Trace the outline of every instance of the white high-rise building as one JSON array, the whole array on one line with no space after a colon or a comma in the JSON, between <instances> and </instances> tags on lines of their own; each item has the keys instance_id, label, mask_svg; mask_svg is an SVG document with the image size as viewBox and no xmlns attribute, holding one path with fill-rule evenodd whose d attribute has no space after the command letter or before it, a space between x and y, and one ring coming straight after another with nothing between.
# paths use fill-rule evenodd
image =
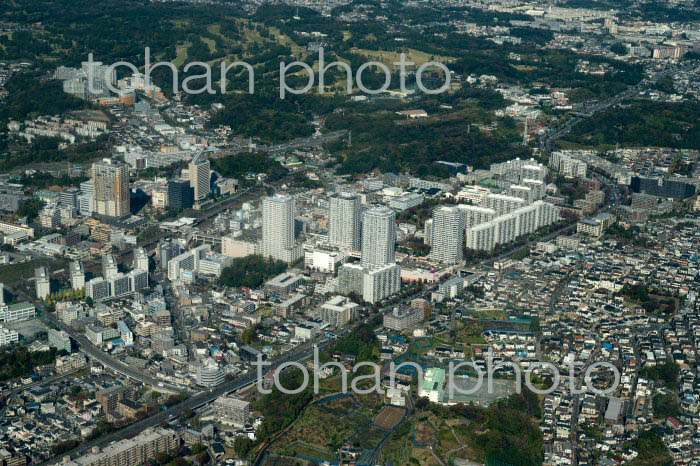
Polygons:
<instances>
[{"instance_id":1,"label":"white high-rise building","mask_svg":"<svg viewBox=\"0 0 700 466\"><path fill-rule=\"evenodd\" d=\"M71 283L72 289L77 290L81 289L85 287L85 275L83 265L78 261L73 261L70 266L70 271Z\"/></svg>"},{"instance_id":2,"label":"white high-rise building","mask_svg":"<svg viewBox=\"0 0 700 466\"><path fill-rule=\"evenodd\" d=\"M262 247L262 252L265 257L269 257L291 263L302 257L302 250L300 246L296 244L294 230L295 199L289 195L276 195L263 198L262 204L262 214L263 218L262 233L263 242Z\"/></svg>"},{"instance_id":3,"label":"white high-rise building","mask_svg":"<svg viewBox=\"0 0 700 466\"><path fill-rule=\"evenodd\" d=\"M548 172L547 168L540 164L534 159L524 160L517 158L501 163L495 163L490 166L490 171L500 176L504 179L512 183L519 183L524 179L528 178L543 181L546 177Z\"/></svg>"},{"instance_id":4,"label":"white high-rise building","mask_svg":"<svg viewBox=\"0 0 700 466\"><path fill-rule=\"evenodd\" d=\"M516 197L520 198L524 200L526 204L530 204L535 200L533 191L531 187L524 185L510 185L506 190L506 194L509 196Z\"/></svg>"},{"instance_id":5,"label":"white high-rise building","mask_svg":"<svg viewBox=\"0 0 700 466\"><path fill-rule=\"evenodd\" d=\"M118 263L114 255L108 254L102 257L102 267L103 275L104 279L109 281L115 277L118 273Z\"/></svg>"},{"instance_id":6,"label":"white high-rise building","mask_svg":"<svg viewBox=\"0 0 700 466\"><path fill-rule=\"evenodd\" d=\"M138 248L133 251L134 256L134 260L133 262L135 270L148 271L149 269L149 259L146 253L143 248Z\"/></svg>"},{"instance_id":7,"label":"white high-rise building","mask_svg":"<svg viewBox=\"0 0 700 466\"><path fill-rule=\"evenodd\" d=\"M527 204L526 201L518 197L509 196L500 194L489 194L483 199L481 206L495 210L498 215L502 215L510 212Z\"/></svg>"},{"instance_id":8,"label":"white high-rise building","mask_svg":"<svg viewBox=\"0 0 700 466\"><path fill-rule=\"evenodd\" d=\"M190 184L194 191L194 203L200 203L203 201L209 196L210 192L211 172L209 160L203 152L199 152L192 160L189 164L189 178Z\"/></svg>"},{"instance_id":9,"label":"white high-rise building","mask_svg":"<svg viewBox=\"0 0 700 466\"><path fill-rule=\"evenodd\" d=\"M395 249L396 233L395 212L387 207L374 207L364 212L363 216L362 237L362 265L367 268L380 267L395 263Z\"/></svg>"},{"instance_id":10,"label":"white high-rise building","mask_svg":"<svg viewBox=\"0 0 700 466\"><path fill-rule=\"evenodd\" d=\"M465 228L464 215L458 207L442 206L437 208L433 211L432 240L430 258L435 261L448 264L457 264L463 260L464 235Z\"/></svg>"},{"instance_id":11,"label":"white high-rise building","mask_svg":"<svg viewBox=\"0 0 700 466\"><path fill-rule=\"evenodd\" d=\"M378 302L398 292L401 286L400 267L395 261L395 244L396 234L395 215L394 211L386 207L374 207L364 212L362 230L362 259L361 264L345 264L339 268L339 287L342 293L348 293L352 291L362 294L364 301L372 303Z\"/></svg>"},{"instance_id":12,"label":"white high-rise building","mask_svg":"<svg viewBox=\"0 0 700 466\"><path fill-rule=\"evenodd\" d=\"M354 194L342 193L340 194L335 194L330 197L329 218L329 242L336 245L347 247L355 251L360 251L361 230L360 221L360 197Z\"/></svg>"},{"instance_id":13,"label":"white high-rise building","mask_svg":"<svg viewBox=\"0 0 700 466\"><path fill-rule=\"evenodd\" d=\"M552 205L542 201L536 201L532 204L515 210L503 215L497 216L493 220L467 228L465 242L467 248L478 250L492 250L496 245L511 242L520 236L532 233L541 227L553 224L559 220L558 210Z\"/></svg>"},{"instance_id":14,"label":"white high-rise building","mask_svg":"<svg viewBox=\"0 0 700 466\"><path fill-rule=\"evenodd\" d=\"M168 274L168 279L174 281L183 279L183 275L188 272L196 274L199 269L200 261L211 248L211 246L207 244L202 244L169 260L167 264Z\"/></svg>"},{"instance_id":15,"label":"white high-rise building","mask_svg":"<svg viewBox=\"0 0 700 466\"><path fill-rule=\"evenodd\" d=\"M363 276L363 283L362 290L363 300L370 303L375 303L396 293L400 290L401 282L401 273L399 264L388 264L383 266L370 269L365 269Z\"/></svg>"},{"instance_id":16,"label":"white high-rise building","mask_svg":"<svg viewBox=\"0 0 700 466\"><path fill-rule=\"evenodd\" d=\"M495 210L490 208L465 204L460 204L456 206L462 213L464 217L465 229L476 225L493 220L497 215Z\"/></svg>"},{"instance_id":17,"label":"white high-rise building","mask_svg":"<svg viewBox=\"0 0 700 466\"><path fill-rule=\"evenodd\" d=\"M544 199L543 198L546 192L546 186L544 181L533 179L523 179L522 184L523 186L527 186L531 189L533 201Z\"/></svg>"},{"instance_id":18,"label":"white high-rise building","mask_svg":"<svg viewBox=\"0 0 700 466\"><path fill-rule=\"evenodd\" d=\"M44 266L35 269L35 280L36 292L37 298L42 299L46 299L50 294L50 278L48 268Z\"/></svg>"},{"instance_id":19,"label":"white high-rise building","mask_svg":"<svg viewBox=\"0 0 700 466\"><path fill-rule=\"evenodd\" d=\"M556 151L551 153L549 161L549 166L560 173L563 176L582 178L585 178L587 174L587 166L586 162L574 158L563 152Z\"/></svg>"},{"instance_id":20,"label":"white high-rise building","mask_svg":"<svg viewBox=\"0 0 700 466\"><path fill-rule=\"evenodd\" d=\"M2 283L0 283L0 306L5 306L5 299L4 284Z\"/></svg>"}]
</instances>

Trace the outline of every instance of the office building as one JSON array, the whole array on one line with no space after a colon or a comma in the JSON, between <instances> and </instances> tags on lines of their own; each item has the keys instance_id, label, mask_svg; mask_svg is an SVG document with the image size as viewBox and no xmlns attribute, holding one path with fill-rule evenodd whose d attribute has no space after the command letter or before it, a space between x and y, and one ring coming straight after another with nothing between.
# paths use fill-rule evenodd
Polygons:
<instances>
[{"instance_id":1,"label":"office building","mask_svg":"<svg viewBox=\"0 0 700 466\"><path fill-rule=\"evenodd\" d=\"M89 324L85 328L85 336L92 344L96 346L100 346L104 343L108 341L119 337L120 335L118 328L108 327L103 327L96 325Z\"/></svg>"},{"instance_id":2,"label":"office building","mask_svg":"<svg viewBox=\"0 0 700 466\"><path fill-rule=\"evenodd\" d=\"M93 194L94 196L94 183L93 179L89 179L80 183L80 190L83 194L92 196Z\"/></svg>"},{"instance_id":3,"label":"office building","mask_svg":"<svg viewBox=\"0 0 700 466\"><path fill-rule=\"evenodd\" d=\"M633 193L640 193L663 198L669 198L677 200L685 199L693 196L696 191L695 185L681 180L670 180L662 178L649 178L636 176L631 178L630 188Z\"/></svg>"},{"instance_id":4,"label":"office building","mask_svg":"<svg viewBox=\"0 0 700 466\"><path fill-rule=\"evenodd\" d=\"M302 250L300 246L296 244L294 232L294 225L295 201L293 197L289 195L276 195L265 197L262 202L262 253L266 257L290 263L302 258Z\"/></svg>"},{"instance_id":5,"label":"office building","mask_svg":"<svg viewBox=\"0 0 700 466\"><path fill-rule=\"evenodd\" d=\"M208 358L197 368L196 379L196 384L206 388L213 387L223 383L225 374L216 361L212 358Z\"/></svg>"},{"instance_id":6,"label":"office building","mask_svg":"<svg viewBox=\"0 0 700 466\"><path fill-rule=\"evenodd\" d=\"M80 193L79 189L74 187L70 187L59 193L59 202L67 206L72 207L78 207L77 198Z\"/></svg>"},{"instance_id":7,"label":"office building","mask_svg":"<svg viewBox=\"0 0 700 466\"><path fill-rule=\"evenodd\" d=\"M355 251L359 251L361 238L360 210L360 197L354 194L342 193L331 195L329 202L329 242L334 245L343 246Z\"/></svg>"},{"instance_id":8,"label":"office building","mask_svg":"<svg viewBox=\"0 0 700 466\"><path fill-rule=\"evenodd\" d=\"M378 267L382 267L386 265L395 263L395 249L396 233L395 212L387 207L373 207L364 212L362 230L362 265L367 268Z\"/></svg>"},{"instance_id":9,"label":"office building","mask_svg":"<svg viewBox=\"0 0 700 466\"><path fill-rule=\"evenodd\" d=\"M181 250L179 243L170 241L167 241L160 243L159 248L160 265L161 269L167 270L168 264L171 259L179 255Z\"/></svg>"},{"instance_id":10,"label":"office building","mask_svg":"<svg viewBox=\"0 0 700 466\"><path fill-rule=\"evenodd\" d=\"M237 236L233 235L229 235L222 237L222 254L234 258L238 258L261 253L261 246L259 238L252 237L248 235L241 234Z\"/></svg>"},{"instance_id":11,"label":"office building","mask_svg":"<svg viewBox=\"0 0 700 466\"><path fill-rule=\"evenodd\" d=\"M71 262L70 269L71 285L72 289L77 290L81 289L85 287L85 275L83 265L78 261Z\"/></svg>"},{"instance_id":12,"label":"office building","mask_svg":"<svg viewBox=\"0 0 700 466\"><path fill-rule=\"evenodd\" d=\"M201 275L212 275L218 277L222 274L223 269L231 265L233 261L232 257L214 252L208 251L200 258L197 273Z\"/></svg>"},{"instance_id":13,"label":"office building","mask_svg":"<svg viewBox=\"0 0 700 466\"><path fill-rule=\"evenodd\" d=\"M35 269L35 286L37 298L44 300L51 294L50 279L48 268L44 266L42 266Z\"/></svg>"},{"instance_id":14,"label":"office building","mask_svg":"<svg viewBox=\"0 0 700 466\"><path fill-rule=\"evenodd\" d=\"M167 185L168 199L168 204L169 208L179 212L193 207L194 203L194 190L190 185L190 181L185 179L174 179L169 181Z\"/></svg>"},{"instance_id":15,"label":"office building","mask_svg":"<svg viewBox=\"0 0 700 466\"><path fill-rule=\"evenodd\" d=\"M183 279L183 273L188 272L192 272L196 273L199 269L199 262L211 248L207 243L194 248L175 257L168 261L168 279L172 281Z\"/></svg>"},{"instance_id":16,"label":"office building","mask_svg":"<svg viewBox=\"0 0 700 466\"><path fill-rule=\"evenodd\" d=\"M284 272L265 282L264 287L265 292L271 295L278 296L285 296L290 294L300 286L303 282L303 278L302 276Z\"/></svg>"},{"instance_id":17,"label":"office building","mask_svg":"<svg viewBox=\"0 0 700 466\"><path fill-rule=\"evenodd\" d=\"M327 273L335 273L338 268L347 258L347 249L320 246L316 247L310 246L304 246L304 263L305 267Z\"/></svg>"},{"instance_id":18,"label":"office building","mask_svg":"<svg viewBox=\"0 0 700 466\"><path fill-rule=\"evenodd\" d=\"M47 330L48 338L48 342L50 346L54 347L58 350L64 350L70 353L72 348L70 338L68 334L61 330L49 329Z\"/></svg>"},{"instance_id":19,"label":"office building","mask_svg":"<svg viewBox=\"0 0 700 466\"><path fill-rule=\"evenodd\" d=\"M190 184L193 189L194 202L198 204L201 203L208 198L210 193L211 175L210 163L204 152L199 152L192 160L189 164L189 178Z\"/></svg>"},{"instance_id":20,"label":"office building","mask_svg":"<svg viewBox=\"0 0 700 466\"><path fill-rule=\"evenodd\" d=\"M456 207L441 206L436 208L433 212L432 223L432 241L431 246L430 259L439 262L447 264L457 264L463 260L464 237L465 228L464 217L461 210Z\"/></svg>"},{"instance_id":21,"label":"office building","mask_svg":"<svg viewBox=\"0 0 700 466\"><path fill-rule=\"evenodd\" d=\"M130 195L128 166L118 161L111 159L103 159L105 160L93 163L92 172L94 195L94 206L93 210L95 214L107 217L116 218L124 218L130 215Z\"/></svg>"},{"instance_id":22,"label":"office building","mask_svg":"<svg viewBox=\"0 0 700 466\"><path fill-rule=\"evenodd\" d=\"M212 406L217 419L222 423L240 427L242 427L250 421L251 412L250 403L239 399L228 396L222 396L214 401Z\"/></svg>"}]
</instances>

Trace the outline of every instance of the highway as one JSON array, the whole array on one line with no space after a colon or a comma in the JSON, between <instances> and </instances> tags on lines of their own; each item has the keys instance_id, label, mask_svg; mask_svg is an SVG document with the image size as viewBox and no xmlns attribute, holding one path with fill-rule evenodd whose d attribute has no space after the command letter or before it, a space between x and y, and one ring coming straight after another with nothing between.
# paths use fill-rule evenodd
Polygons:
<instances>
[{"instance_id":1,"label":"highway","mask_svg":"<svg viewBox=\"0 0 700 466\"><path fill-rule=\"evenodd\" d=\"M88 453L92 447L103 447L113 442L126 438L130 438L147 428L154 427L164 422L168 422L176 418L188 409L193 410L209 403L221 396L234 392L257 382L257 370L252 368L249 372L224 383L210 390L197 393L184 401L172 406L168 410L155 413L148 417L92 441L84 443L63 455L74 458ZM79 343L81 351L85 352L91 357L101 362L107 367L135 379L155 386L162 390L157 384L161 381L145 375L114 359L90 344L84 336L76 334L73 330L65 326L49 313L43 313L60 328L66 331ZM280 364L290 361L303 361L313 355L313 344L318 345L321 349L330 344L330 340L321 339L314 342L309 342L298 346L292 351L272 361L270 366L265 366L262 371L263 375L277 368ZM543 237L536 238L525 245L503 253L495 259L503 259L536 242L546 240L568 231L576 225L570 225L562 228ZM420 290L404 299L408 300L418 297L426 297L435 287ZM60 463L55 457L36 465L41 466ZM395 305L387 305L378 313L381 316L391 311ZM478 266L493 262L495 258L489 258L469 266ZM347 328L337 334L340 338L350 332L353 328ZM377 316L373 315L358 323L366 323Z\"/></svg>"},{"instance_id":2,"label":"highway","mask_svg":"<svg viewBox=\"0 0 700 466\"><path fill-rule=\"evenodd\" d=\"M131 379L137 380L145 384L158 388L159 391L169 392L175 394L184 390L180 387L176 386L151 376L146 372L130 366L112 357L95 346L84 336L62 322L53 313L47 312L42 313L50 322L61 330L65 331L79 346L79 350L87 355L91 359L100 363L106 368L123 375Z\"/></svg>"},{"instance_id":3,"label":"highway","mask_svg":"<svg viewBox=\"0 0 700 466\"><path fill-rule=\"evenodd\" d=\"M222 396L248 386L257 381L257 369L251 369L248 373L223 383L213 389L201 392L175 405L164 411L160 411L148 417L133 423L121 429L112 432L98 439L85 443L63 455L64 456L78 457L88 453L95 446L102 447L118 440L132 437L146 429L157 426L164 422L168 422L179 416L187 409L193 410L209 403ZM301 361L309 357L312 353L314 342L309 342L299 346L292 351L271 362L271 366L264 366L262 373L264 375L277 368L280 364L290 361ZM53 458L38 464L38 466L60 463L61 459ZM325 340L317 343L320 348L327 345L329 341Z\"/></svg>"},{"instance_id":4,"label":"highway","mask_svg":"<svg viewBox=\"0 0 700 466\"><path fill-rule=\"evenodd\" d=\"M650 80L644 80L620 93L596 104L592 108L588 109L586 114L579 114L571 117L558 128L550 133L543 135L540 141L540 150L551 152L553 147L557 140L569 132L575 125L599 112L606 110L617 105L623 101L637 95L646 89L647 85L656 81L661 78L674 74L681 71L689 71L698 66L692 63L684 66L678 66L666 71L658 73Z\"/></svg>"},{"instance_id":5,"label":"highway","mask_svg":"<svg viewBox=\"0 0 700 466\"><path fill-rule=\"evenodd\" d=\"M265 152L272 153L277 153L308 147L319 147L326 143L340 138L347 134L347 130L340 130L312 137L300 139L297 139L276 145L270 146L263 149Z\"/></svg>"}]
</instances>

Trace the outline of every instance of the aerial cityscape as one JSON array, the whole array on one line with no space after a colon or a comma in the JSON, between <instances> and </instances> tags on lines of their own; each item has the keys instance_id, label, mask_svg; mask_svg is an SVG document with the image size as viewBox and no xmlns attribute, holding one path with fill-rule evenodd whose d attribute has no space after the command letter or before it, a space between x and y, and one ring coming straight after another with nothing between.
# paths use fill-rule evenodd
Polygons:
<instances>
[{"instance_id":1,"label":"aerial cityscape","mask_svg":"<svg viewBox=\"0 0 700 466\"><path fill-rule=\"evenodd\" d=\"M0 466L408 466L700 466L700 2L669 0L7 0L0 3Z\"/></svg>"}]
</instances>

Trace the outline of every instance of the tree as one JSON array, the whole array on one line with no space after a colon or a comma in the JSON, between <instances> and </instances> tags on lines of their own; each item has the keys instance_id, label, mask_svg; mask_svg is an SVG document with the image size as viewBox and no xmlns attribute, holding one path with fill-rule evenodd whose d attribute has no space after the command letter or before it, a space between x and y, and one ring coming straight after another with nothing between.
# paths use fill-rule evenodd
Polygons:
<instances>
[{"instance_id":1,"label":"tree","mask_svg":"<svg viewBox=\"0 0 700 466\"><path fill-rule=\"evenodd\" d=\"M219 281L224 286L238 287L247 286L245 287L255 288L261 285L267 279L283 272L287 269L287 264L281 261L273 261L267 260L259 255L252 255L241 258L235 258L230 266L223 269Z\"/></svg>"},{"instance_id":2,"label":"tree","mask_svg":"<svg viewBox=\"0 0 700 466\"><path fill-rule=\"evenodd\" d=\"M43 207L45 205L44 202L37 198L32 198L23 202L22 202L16 212L19 217L27 217L27 221L28 223L32 221L37 217L39 212Z\"/></svg>"},{"instance_id":3,"label":"tree","mask_svg":"<svg viewBox=\"0 0 700 466\"><path fill-rule=\"evenodd\" d=\"M252 449L253 445L253 441L247 437L237 437L234 443L234 448L239 458L245 458Z\"/></svg>"},{"instance_id":4,"label":"tree","mask_svg":"<svg viewBox=\"0 0 700 466\"><path fill-rule=\"evenodd\" d=\"M619 42L613 43L610 47L611 52L612 52L618 55L625 55L627 54L627 50L624 44Z\"/></svg>"}]
</instances>

